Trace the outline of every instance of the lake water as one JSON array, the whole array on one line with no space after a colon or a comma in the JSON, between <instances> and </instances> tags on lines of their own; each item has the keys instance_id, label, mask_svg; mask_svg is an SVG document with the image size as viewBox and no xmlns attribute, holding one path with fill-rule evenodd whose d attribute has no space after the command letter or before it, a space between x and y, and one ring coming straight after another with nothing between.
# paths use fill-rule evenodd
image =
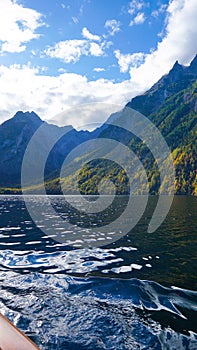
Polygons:
<instances>
[{"instance_id":1,"label":"lake water","mask_svg":"<svg viewBox=\"0 0 197 350\"><path fill-rule=\"evenodd\" d=\"M65 220L70 217L74 232L68 232L69 237L76 234L76 245L69 244L69 240L54 240L49 229L49 236L42 231L52 222L44 197L35 196L29 198L33 206L43 209L39 225L34 223L29 215L22 197L0 196L0 280L1 284L0 303L0 311L4 314L18 327L34 340L41 349L89 350L164 349L176 350L187 349L197 349L196 322L197 294L196 264L197 198L188 196L175 196L170 212L162 224L154 233L146 232L157 198L149 197L149 205L139 223L127 234L116 241L110 238L108 243L94 247L87 245L78 250L79 238L88 233L87 222L88 218L70 210L70 206L66 205L63 197L51 197L52 205L59 214L63 215ZM122 203L120 198L115 207L111 207L105 219L97 216L91 224L91 228L97 227L121 212ZM58 226L53 229L65 232L65 229Z\"/></svg>"}]
</instances>

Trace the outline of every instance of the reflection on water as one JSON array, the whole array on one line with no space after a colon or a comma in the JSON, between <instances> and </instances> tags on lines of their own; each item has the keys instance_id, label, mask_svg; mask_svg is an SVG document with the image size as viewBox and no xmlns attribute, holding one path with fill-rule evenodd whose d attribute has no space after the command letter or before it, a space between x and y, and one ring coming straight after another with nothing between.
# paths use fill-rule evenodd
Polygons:
<instances>
[{"instance_id":1,"label":"reflection on water","mask_svg":"<svg viewBox=\"0 0 197 350\"><path fill-rule=\"evenodd\" d=\"M191 291L196 289L196 230L197 216L196 205L197 197L175 197L170 213L157 231L153 233L146 233L154 209L157 198L150 197L148 206L142 218L134 229L117 241L98 247L77 249L66 240L61 243L53 239L53 234L45 235L42 230L48 219L47 206L43 205L44 220L36 227L29 215L22 197L0 197L0 276L1 286L0 309L19 327L32 337L42 349L197 349L195 333L196 292ZM79 237L89 232L78 212L73 213L61 197L52 197L53 207L66 218L72 215L71 221L76 224L76 246L80 245ZM121 199L106 215L106 221L120 213L122 209ZM92 218L92 227L99 224L101 217ZM43 199L39 197L31 197L36 206ZM64 227L58 227L59 231L65 231ZM67 235L75 235L75 229Z\"/></svg>"},{"instance_id":2,"label":"reflection on water","mask_svg":"<svg viewBox=\"0 0 197 350\"><path fill-rule=\"evenodd\" d=\"M85 274L97 276L130 278L134 277L152 280L164 284L177 286L190 289L196 289L196 230L197 217L196 204L197 199L193 197L175 197L170 213L158 230L153 233L147 233L147 229L155 204L156 198L150 197L149 205L142 218L133 230L117 241L109 244L102 247L102 238L99 242L101 247L78 249L74 249L73 245L69 245L69 240L64 239L62 244L55 240L55 232L64 232L64 237L72 235L80 247L79 237L81 233L82 240L85 235L94 239L92 232L90 237L88 229L83 225L79 226L79 214L71 211L70 207L65 207L65 202L62 197L52 197L54 207L65 216L71 216L71 220L77 224L73 228L73 232L65 232L64 221L62 221L62 227L54 227L54 234L45 235L42 231L43 227L48 225L48 207L43 205L43 220L37 227L28 214L22 198L12 197L2 197L0 203L0 226L1 268L25 272L39 269L40 272L61 272L83 276ZM30 199L36 204L44 199L36 196ZM121 205L116 206L116 216L121 210ZM81 223L84 218L80 217ZM113 231L111 235L113 242Z\"/></svg>"}]
</instances>

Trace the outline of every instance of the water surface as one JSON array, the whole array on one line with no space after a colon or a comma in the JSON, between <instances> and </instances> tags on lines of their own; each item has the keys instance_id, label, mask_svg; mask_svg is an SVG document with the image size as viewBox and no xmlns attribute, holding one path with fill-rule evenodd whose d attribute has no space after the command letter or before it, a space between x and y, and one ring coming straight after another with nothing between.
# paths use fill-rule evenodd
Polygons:
<instances>
[{"instance_id":1,"label":"water surface","mask_svg":"<svg viewBox=\"0 0 197 350\"><path fill-rule=\"evenodd\" d=\"M22 197L0 196L0 279L1 283L0 310L37 343L41 349L177 349L197 349L197 344L195 320L197 295L196 270L196 248L197 198L186 196L175 197L170 213L157 231L153 233L146 233L157 198L150 198L148 207L139 223L125 236L115 242L95 248L86 247L82 249L69 245L67 241L59 242L43 233L42 228L47 222L48 208L43 204L43 219L38 228L33 222L27 211ZM51 199L55 209L66 217L73 216L69 219L76 224L72 234L85 235L87 228L80 214L71 212L70 207L66 206L63 198L58 196ZM36 196L29 199L37 206L44 199ZM110 212L111 218L121 209L121 202ZM100 217L95 224L99 225Z\"/></svg>"}]
</instances>

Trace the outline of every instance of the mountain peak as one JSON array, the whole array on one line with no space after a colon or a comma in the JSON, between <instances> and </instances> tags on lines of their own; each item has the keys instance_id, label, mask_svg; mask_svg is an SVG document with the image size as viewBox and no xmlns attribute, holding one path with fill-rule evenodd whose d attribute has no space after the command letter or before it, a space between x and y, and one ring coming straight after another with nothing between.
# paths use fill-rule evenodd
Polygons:
<instances>
[{"instance_id":1,"label":"mountain peak","mask_svg":"<svg viewBox=\"0 0 197 350\"><path fill-rule=\"evenodd\" d=\"M180 67L178 68L182 67L181 64L180 65L177 59L176 62L174 64L172 70L173 68L177 68Z\"/></svg>"},{"instance_id":2,"label":"mountain peak","mask_svg":"<svg viewBox=\"0 0 197 350\"><path fill-rule=\"evenodd\" d=\"M197 71L197 53L192 61L191 60L190 66L190 70L191 70L196 73Z\"/></svg>"},{"instance_id":3,"label":"mountain peak","mask_svg":"<svg viewBox=\"0 0 197 350\"><path fill-rule=\"evenodd\" d=\"M156 113L157 111L162 105L166 99L184 89L187 89L197 78L197 54L192 61L189 67L184 66L179 64L178 60L175 62L169 73L165 75L145 93L143 95L137 96L130 101L127 106L132 108L138 111L147 116L151 115L151 113Z\"/></svg>"},{"instance_id":4,"label":"mountain peak","mask_svg":"<svg viewBox=\"0 0 197 350\"><path fill-rule=\"evenodd\" d=\"M180 64L179 63L177 59L173 66L171 70L170 70L168 75L172 77L174 79L178 78L177 77L177 73L178 75L183 72L184 68L185 67Z\"/></svg>"},{"instance_id":5,"label":"mountain peak","mask_svg":"<svg viewBox=\"0 0 197 350\"><path fill-rule=\"evenodd\" d=\"M25 112L21 111L19 111L14 115L13 119L15 119L17 121L22 121L26 120L26 121L30 120L34 122L38 121L42 122L42 121L38 115L34 112L33 111L29 112L30 111Z\"/></svg>"}]
</instances>

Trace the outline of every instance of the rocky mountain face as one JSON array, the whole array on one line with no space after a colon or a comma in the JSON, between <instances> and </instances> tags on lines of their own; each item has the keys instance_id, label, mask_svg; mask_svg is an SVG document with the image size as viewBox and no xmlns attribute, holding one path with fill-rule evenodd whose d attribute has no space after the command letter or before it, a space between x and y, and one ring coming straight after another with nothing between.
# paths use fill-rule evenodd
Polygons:
<instances>
[{"instance_id":1,"label":"rocky mountain face","mask_svg":"<svg viewBox=\"0 0 197 350\"><path fill-rule=\"evenodd\" d=\"M163 77L147 92L143 95L135 97L132 101L128 103L128 106L139 111L149 118L159 129L167 142L172 152L174 159L176 175L176 193L181 194L197 194L197 108L197 54L191 63L188 67L181 66L177 61L174 65L169 74Z\"/></svg>"},{"instance_id":2,"label":"rocky mountain face","mask_svg":"<svg viewBox=\"0 0 197 350\"><path fill-rule=\"evenodd\" d=\"M152 86L152 88L142 95L136 97L131 100L127 105L127 106L132 108L140 112L146 116L149 116L158 111L162 106L170 97L183 90L189 87L196 81L197 77L197 54L188 67L180 65L177 60L174 65L168 74L162 77L157 83Z\"/></svg>"},{"instance_id":3,"label":"rocky mountain face","mask_svg":"<svg viewBox=\"0 0 197 350\"><path fill-rule=\"evenodd\" d=\"M132 99L126 106L138 111L147 117L158 127L168 144L172 152L176 171L176 193L181 194L197 194L197 124L197 55L188 67L183 66L176 62L168 74L162 77L150 90L143 94ZM49 193L57 193L59 190L58 183L59 171L66 156L74 147L88 140L99 137L113 138L125 143L129 147L134 151L142 162L147 174L150 185L150 192L154 194L159 190L159 174L149 150L133 136L127 135L123 135L118 129L104 125L92 132L84 131L77 131L70 126L62 128L57 126L45 123L46 130L42 140L37 146L37 156L38 160L42 158L42 154L47 148L52 138L59 140L51 151L47 160L45 169L45 173L48 184ZM3 123L0 127L0 187L20 187L21 166L25 150L33 134L44 122L33 112L29 113L17 112L13 118ZM122 170L115 167L112 172L108 167L106 161L100 161L97 165L94 161L92 168L89 164L78 176L82 189L82 193L96 194L95 183L105 175L109 180L113 177L115 181L121 177L121 187L126 181ZM66 190L72 188L72 178L77 175L71 172L69 178L65 178L64 186ZM109 117L108 122L114 120L120 116L119 112ZM80 150L75 160L84 158L84 153ZM85 152L90 153L95 150L86 148Z\"/></svg>"},{"instance_id":4,"label":"rocky mountain face","mask_svg":"<svg viewBox=\"0 0 197 350\"><path fill-rule=\"evenodd\" d=\"M23 157L28 144L31 138L36 131L44 122L40 119L38 115L33 112L22 112L20 111L16 113L14 117L3 123L0 127L0 187L20 187L21 177L21 169ZM41 157L43 152L47 148L51 138L59 139L56 146L50 152L46 165L45 171L46 177L55 176L63 161L67 153L69 153L72 148L90 137L90 133L87 131L76 131L73 127L69 126L62 128L55 125L45 123L46 125L44 136L41 141L36 145L37 149L37 160ZM61 138L62 133L66 136Z\"/></svg>"},{"instance_id":5,"label":"rocky mountain face","mask_svg":"<svg viewBox=\"0 0 197 350\"><path fill-rule=\"evenodd\" d=\"M10 186L20 184L20 171L23 157L25 149L30 139L38 127L43 123L39 117L33 112L29 113L24 113L19 111L12 119L8 120L1 125L0 126L0 182L1 186Z\"/></svg>"}]
</instances>

